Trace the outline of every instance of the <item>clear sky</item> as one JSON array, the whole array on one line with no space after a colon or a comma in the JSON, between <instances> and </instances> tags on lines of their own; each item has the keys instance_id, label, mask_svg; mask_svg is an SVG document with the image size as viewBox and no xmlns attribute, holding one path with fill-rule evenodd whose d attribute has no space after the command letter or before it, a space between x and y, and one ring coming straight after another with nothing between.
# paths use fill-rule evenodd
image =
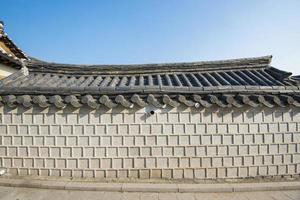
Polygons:
<instances>
[{"instance_id":1,"label":"clear sky","mask_svg":"<svg viewBox=\"0 0 300 200\"><path fill-rule=\"evenodd\" d=\"M300 0L0 0L0 17L5 23L5 30L21 49L31 56L48 61L67 63L104 64L157 63L162 62L183 62L273 55L273 65L278 68L300 74Z\"/></svg>"}]
</instances>

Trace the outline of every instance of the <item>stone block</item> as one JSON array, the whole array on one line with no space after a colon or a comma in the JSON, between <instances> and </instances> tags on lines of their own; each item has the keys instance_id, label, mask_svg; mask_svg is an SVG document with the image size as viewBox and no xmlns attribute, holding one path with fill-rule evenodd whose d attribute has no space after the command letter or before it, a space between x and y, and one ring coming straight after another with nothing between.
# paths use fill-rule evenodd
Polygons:
<instances>
[{"instance_id":1,"label":"stone block","mask_svg":"<svg viewBox=\"0 0 300 200\"><path fill-rule=\"evenodd\" d=\"M111 146L112 142L112 140L110 136L105 136L101 137L101 142L100 140L101 146Z\"/></svg>"},{"instance_id":2,"label":"stone block","mask_svg":"<svg viewBox=\"0 0 300 200\"><path fill-rule=\"evenodd\" d=\"M213 136L209 135L201 135L201 144L204 145L208 145L212 144L212 140L211 137Z\"/></svg>"},{"instance_id":3,"label":"stone block","mask_svg":"<svg viewBox=\"0 0 300 200\"><path fill-rule=\"evenodd\" d=\"M19 158L14 158L13 161L13 166L19 168L23 167L23 159Z\"/></svg>"},{"instance_id":4,"label":"stone block","mask_svg":"<svg viewBox=\"0 0 300 200\"><path fill-rule=\"evenodd\" d=\"M146 145L151 146L157 145L156 144L156 136L147 136L146 139Z\"/></svg>"},{"instance_id":5,"label":"stone block","mask_svg":"<svg viewBox=\"0 0 300 200\"><path fill-rule=\"evenodd\" d=\"M206 169L206 178L210 179L214 179L217 178L217 169L213 168L210 168Z\"/></svg>"},{"instance_id":6,"label":"stone block","mask_svg":"<svg viewBox=\"0 0 300 200\"><path fill-rule=\"evenodd\" d=\"M239 146L229 146L228 149L228 153L230 156L234 156L239 154Z\"/></svg>"},{"instance_id":7,"label":"stone block","mask_svg":"<svg viewBox=\"0 0 300 200\"><path fill-rule=\"evenodd\" d=\"M144 158L135 158L134 161L134 168L139 168L137 169L144 168L145 168L146 165L145 160Z\"/></svg>"},{"instance_id":8,"label":"stone block","mask_svg":"<svg viewBox=\"0 0 300 200\"><path fill-rule=\"evenodd\" d=\"M279 152L280 154L284 154L288 153L288 144L280 144L278 145L279 147L278 146Z\"/></svg>"},{"instance_id":9,"label":"stone block","mask_svg":"<svg viewBox=\"0 0 300 200\"><path fill-rule=\"evenodd\" d=\"M238 154L241 155L248 155L249 153L248 149L249 151L249 146L247 145L240 145L238 149Z\"/></svg>"},{"instance_id":10,"label":"stone block","mask_svg":"<svg viewBox=\"0 0 300 200\"><path fill-rule=\"evenodd\" d=\"M207 125L205 124L197 124L196 127L196 132L199 134L203 134L207 133Z\"/></svg>"},{"instance_id":11,"label":"stone block","mask_svg":"<svg viewBox=\"0 0 300 200\"><path fill-rule=\"evenodd\" d=\"M182 169L174 169L173 172L173 177L171 178L176 179L180 179L184 178L184 170Z\"/></svg>"},{"instance_id":12,"label":"stone block","mask_svg":"<svg viewBox=\"0 0 300 200\"><path fill-rule=\"evenodd\" d=\"M127 157L129 153L128 152L128 148L126 147L119 147L118 150L118 155L121 157Z\"/></svg>"},{"instance_id":13,"label":"stone block","mask_svg":"<svg viewBox=\"0 0 300 200\"><path fill-rule=\"evenodd\" d=\"M141 156L140 155L140 149L137 147L133 147L129 148L129 155L135 157Z\"/></svg>"},{"instance_id":14,"label":"stone block","mask_svg":"<svg viewBox=\"0 0 300 200\"><path fill-rule=\"evenodd\" d=\"M106 125L96 125L96 134L99 135L104 135L108 132L106 130ZM83 134L83 128L82 130L83 126L78 126L78 131L77 129L78 134L81 134L79 135ZM123 128L122 130L124 130Z\"/></svg>"},{"instance_id":15,"label":"stone block","mask_svg":"<svg viewBox=\"0 0 300 200\"><path fill-rule=\"evenodd\" d=\"M195 134L196 132L196 125L194 124L186 124L185 127L185 132L188 134Z\"/></svg>"},{"instance_id":16,"label":"stone block","mask_svg":"<svg viewBox=\"0 0 300 200\"><path fill-rule=\"evenodd\" d=\"M223 166L228 167L233 166L233 157L224 157L223 160Z\"/></svg>"},{"instance_id":17,"label":"stone block","mask_svg":"<svg viewBox=\"0 0 300 200\"><path fill-rule=\"evenodd\" d=\"M145 158L145 168L152 169L156 167L156 162L158 166L158 163L157 163L155 158ZM165 163L159 163L163 165Z\"/></svg>"},{"instance_id":18,"label":"stone block","mask_svg":"<svg viewBox=\"0 0 300 200\"><path fill-rule=\"evenodd\" d=\"M146 169L142 169L144 170L140 170L139 178L144 179L149 179L150 177L150 170Z\"/></svg>"},{"instance_id":19,"label":"stone block","mask_svg":"<svg viewBox=\"0 0 300 200\"><path fill-rule=\"evenodd\" d=\"M225 166L244 166L243 163L243 157L241 156L239 157L234 157L234 164L232 165L232 158L224 158L224 164L226 164Z\"/></svg>"},{"instance_id":20,"label":"stone block","mask_svg":"<svg viewBox=\"0 0 300 200\"><path fill-rule=\"evenodd\" d=\"M50 158L46 158L48 159L45 159L45 167L49 168L52 169L50 168L55 168L55 159Z\"/></svg>"},{"instance_id":21,"label":"stone block","mask_svg":"<svg viewBox=\"0 0 300 200\"><path fill-rule=\"evenodd\" d=\"M210 156L216 156L217 154L217 146L208 146L206 147L207 153L207 155Z\"/></svg>"},{"instance_id":22,"label":"stone block","mask_svg":"<svg viewBox=\"0 0 300 200\"><path fill-rule=\"evenodd\" d=\"M218 130L217 129L218 133L223 134L228 133L228 124L218 124L217 128Z\"/></svg>"},{"instance_id":23,"label":"stone block","mask_svg":"<svg viewBox=\"0 0 300 200\"><path fill-rule=\"evenodd\" d=\"M45 138L45 145L50 146L55 146L55 137L53 136L48 136L46 137ZM31 143L29 140L28 143ZM24 139L25 145L26 143ZM31 144L26 144L29 145ZM31 138L30 140L32 140Z\"/></svg>"},{"instance_id":24,"label":"stone block","mask_svg":"<svg viewBox=\"0 0 300 200\"><path fill-rule=\"evenodd\" d=\"M124 120L123 122L126 123L131 124L129 123L134 123L134 121L135 117L133 113L127 113L124 117L123 121Z\"/></svg>"},{"instance_id":25,"label":"stone block","mask_svg":"<svg viewBox=\"0 0 300 200\"><path fill-rule=\"evenodd\" d=\"M182 168L189 168L190 166L190 159L188 158L179 158L179 167Z\"/></svg>"},{"instance_id":26,"label":"stone block","mask_svg":"<svg viewBox=\"0 0 300 200\"><path fill-rule=\"evenodd\" d=\"M168 137L166 136L157 136L156 141L157 145L162 146L164 146L168 144Z\"/></svg>"},{"instance_id":27,"label":"stone block","mask_svg":"<svg viewBox=\"0 0 300 200\"><path fill-rule=\"evenodd\" d=\"M258 155L259 153L259 145L250 145L249 148L249 154L252 155Z\"/></svg>"},{"instance_id":28,"label":"stone block","mask_svg":"<svg viewBox=\"0 0 300 200\"><path fill-rule=\"evenodd\" d=\"M225 156L228 155L228 146L218 146L217 149L218 153L217 151L217 155L221 156Z\"/></svg>"},{"instance_id":29,"label":"stone block","mask_svg":"<svg viewBox=\"0 0 300 200\"><path fill-rule=\"evenodd\" d=\"M206 178L206 174L205 169L195 169L194 173L195 175L195 179L205 179Z\"/></svg>"},{"instance_id":30,"label":"stone block","mask_svg":"<svg viewBox=\"0 0 300 200\"><path fill-rule=\"evenodd\" d=\"M234 178L238 177L238 168L227 168L227 177L230 178Z\"/></svg>"},{"instance_id":31,"label":"stone block","mask_svg":"<svg viewBox=\"0 0 300 200\"><path fill-rule=\"evenodd\" d=\"M2 140L3 145L8 146L13 145L13 137L11 136L4 136L3 135ZM24 137L24 145L32 145L33 141L32 142L32 137Z\"/></svg>"},{"instance_id":32,"label":"stone block","mask_svg":"<svg viewBox=\"0 0 300 200\"><path fill-rule=\"evenodd\" d=\"M121 126L118 127L120 127L119 130L119 134L129 134L129 133L133 135L140 134L141 132L141 128L139 124L133 124L128 127L126 124L126 126L124 125L121 129Z\"/></svg>"},{"instance_id":33,"label":"stone block","mask_svg":"<svg viewBox=\"0 0 300 200\"><path fill-rule=\"evenodd\" d=\"M43 135L49 135L50 133L50 126L48 125L41 125L39 126L40 130L40 134Z\"/></svg>"},{"instance_id":34,"label":"stone block","mask_svg":"<svg viewBox=\"0 0 300 200\"><path fill-rule=\"evenodd\" d=\"M90 145L93 146L99 146L100 144L100 137L98 136L91 136L90 139ZM116 145L118 144L113 144Z\"/></svg>"},{"instance_id":35,"label":"stone block","mask_svg":"<svg viewBox=\"0 0 300 200\"><path fill-rule=\"evenodd\" d=\"M217 177L220 178L226 178L227 176L226 172L226 168L217 168Z\"/></svg>"},{"instance_id":36,"label":"stone block","mask_svg":"<svg viewBox=\"0 0 300 200\"><path fill-rule=\"evenodd\" d=\"M37 168L44 168L45 166L45 160L40 158L36 158L34 161L34 167Z\"/></svg>"},{"instance_id":37,"label":"stone block","mask_svg":"<svg viewBox=\"0 0 300 200\"><path fill-rule=\"evenodd\" d=\"M268 166L268 175L277 175L278 174L277 167L278 166Z\"/></svg>"},{"instance_id":38,"label":"stone block","mask_svg":"<svg viewBox=\"0 0 300 200\"><path fill-rule=\"evenodd\" d=\"M39 126L35 125L31 125L27 127L29 127L29 134L32 135L38 135L39 133ZM10 133L15 134L17 134L17 127L15 127L9 126L10 130Z\"/></svg>"},{"instance_id":39,"label":"stone block","mask_svg":"<svg viewBox=\"0 0 300 200\"><path fill-rule=\"evenodd\" d=\"M173 125L174 133L177 134L184 134L185 132L185 128L184 124L175 124Z\"/></svg>"},{"instance_id":40,"label":"stone block","mask_svg":"<svg viewBox=\"0 0 300 200\"><path fill-rule=\"evenodd\" d=\"M179 144L179 137L176 135L170 135L168 141L168 145L170 145L175 146Z\"/></svg>"},{"instance_id":41,"label":"stone block","mask_svg":"<svg viewBox=\"0 0 300 200\"><path fill-rule=\"evenodd\" d=\"M66 144L66 137L64 136L57 136L56 139L56 145L61 146L65 146Z\"/></svg>"},{"instance_id":42,"label":"stone block","mask_svg":"<svg viewBox=\"0 0 300 200\"><path fill-rule=\"evenodd\" d=\"M163 125L161 124L151 124L151 134L161 134L163 130Z\"/></svg>"},{"instance_id":43,"label":"stone block","mask_svg":"<svg viewBox=\"0 0 300 200\"><path fill-rule=\"evenodd\" d=\"M244 135L244 144L253 144L254 142L254 135L250 134L246 134L248 135Z\"/></svg>"},{"instance_id":44,"label":"stone block","mask_svg":"<svg viewBox=\"0 0 300 200\"><path fill-rule=\"evenodd\" d=\"M179 159L177 158L169 158L169 168L178 168L179 166Z\"/></svg>"},{"instance_id":45,"label":"stone block","mask_svg":"<svg viewBox=\"0 0 300 200\"><path fill-rule=\"evenodd\" d=\"M151 134L151 125L149 124L141 124L141 131L140 129L141 134Z\"/></svg>"},{"instance_id":46,"label":"stone block","mask_svg":"<svg viewBox=\"0 0 300 200\"><path fill-rule=\"evenodd\" d=\"M125 163L123 164L125 169L129 169L133 168L133 161L134 163L133 158L124 158L123 162Z\"/></svg>"},{"instance_id":47,"label":"stone block","mask_svg":"<svg viewBox=\"0 0 300 200\"><path fill-rule=\"evenodd\" d=\"M151 155L155 157L162 156L163 155L162 148L163 147L152 147L151 151Z\"/></svg>"},{"instance_id":48,"label":"stone block","mask_svg":"<svg viewBox=\"0 0 300 200\"><path fill-rule=\"evenodd\" d=\"M243 165L246 166L250 166L254 165L254 156L245 156L243 160Z\"/></svg>"},{"instance_id":49,"label":"stone block","mask_svg":"<svg viewBox=\"0 0 300 200\"><path fill-rule=\"evenodd\" d=\"M71 169L75 169L78 168L78 160L76 159L68 159L67 162L67 168ZM82 175L78 176L76 177L82 177L80 176Z\"/></svg>"},{"instance_id":50,"label":"stone block","mask_svg":"<svg viewBox=\"0 0 300 200\"><path fill-rule=\"evenodd\" d=\"M6 135L7 133L7 125L0 125L0 135ZM20 133L27 134L27 127L28 126L23 126L19 126L20 130ZM26 130L24 130L24 127L26 128Z\"/></svg>"},{"instance_id":51,"label":"stone block","mask_svg":"<svg viewBox=\"0 0 300 200\"><path fill-rule=\"evenodd\" d=\"M123 159L119 158L114 158L112 161L112 168L117 169L122 169L123 167Z\"/></svg>"},{"instance_id":52,"label":"stone block","mask_svg":"<svg viewBox=\"0 0 300 200\"><path fill-rule=\"evenodd\" d=\"M24 145L29 146L33 145L33 137L29 136L27 136L23 138L23 141ZM4 138L4 143L6 143L8 145L13 145L12 144L12 138L11 137L9 138ZM9 139L9 143L11 144L8 144L8 142L8 141L5 140L8 139ZM54 139L54 137L51 138ZM50 143L45 143L48 144ZM52 144L51 142L50 145Z\"/></svg>"},{"instance_id":53,"label":"stone block","mask_svg":"<svg viewBox=\"0 0 300 200\"><path fill-rule=\"evenodd\" d=\"M168 113L168 122L171 123L178 123L180 119L179 118L179 113Z\"/></svg>"},{"instance_id":54,"label":"stone block","mask_svg":"<svg viewBox=\"0 0 300 200\"><path fill-rule=\"evenodd\" d=\"M278 154L279 149L277 144L270 144L269 147L269 152L268 150L269 154Z\"/></svg>"},{"instance_id":55,"label":"stone block","mask_svg":"<svg viewBox=\"0 0 300 200\"><path fill-rule=\"evenodd\" d=\"M248 169L248 173L249 177L254 177L258 175L258 167L254 166L253 167L249 167Z\"/></svg>"},{"instance_id":56,"label":"stone block","mask_svg":"<svg viewBox=\"0 0 300 200\"><path fill-rule=\"evenodd\" d=\"M64 148L61 148L61 155L60 156L64 158L72 157L71 156L71 148L66 148L68 147Z\"/></svg>"},{"instance_id":57,"label":"stone block","mask_svg":"<svg viewBox=\"0 0 300 200\"><path fill-rule=\"evenodd\" d=\"M108 158L103 158L100 160L101 168L106 169L112 168L112 159Z\"/></svg>"},{"instance_id":58,"label":"stone block","mask_svg":"<svg viewBox=\"0 0 300 200\"><path fill-rule=\"evenodd\" d=\"M259 169L258 174L261 176L267 176L268 174L268 167L266 166L260 166Z\"/></svg>"},{"instance_id":59,"label":"stone block","mask_svg":"<svg viewBox=\"0 0 300 200\"><path fill-rule=\"evenodd\" d=\"M114 135L118 134L118 126L116 125L107 125L106 128L107 133L111 134L109 135Z\"/></svg>"},{"instance_id":60,"label":"stone block","mask_svg":"<svg viewBox=\"0 0 300 200\"><path fill-rule=\"evenodd\" d=\"M264 163L265 165L269 165L273 164L273 156L269 155L265 155L264 158Z\"/></svg>"},{"instance_id":61,"label":"stone block","mask_svg":"<svg viewBox=\"0 0 300 200\"><path fill-rule=\"evenodd\" d=\"M89 146L89 137L87 136L79 136L78 139L78 145L81 146Z\"/></svg>"},{"instance_id":62,"label":"stone block","mask_svg":"<svg viewBox=\"0 0 300 200\"><path fill-rule=\"evenodd\" d=\"M242 126L241 128L242 125L234 124L228 124L228 133L232 134L236 134L239 133L239 125L241 130L240 133L246 133L242 131L244 130Z\"/></svg>"},{"instance_id":63,"label":"stone block","mask_svg":"<svg viewBox=\"0 0 300 200\"><path fill-rule=\"evenodd\" d=\"M201 159L201 167L203 168L207 168L212 167L212 158L204 157L202 158Z\"/></svg>"},{"instance_id":64,"label":"stone block","mask_svg":"<svg viewBox=\"0 0 300 200\"><path fill-rule=\"evenodd\" d=\"M212 167L222 167L223 165L222 158L220 157L215 157L213 158L212 159Z\"/></svg>"},{"instance_id":65,"label":"stone block","mask_svg":"<svg viewBox=\"0 0 300 200\"><path fill-rule=\"evenodd\" d=\"M109 157L117 157L117 153L118 151L116 150L119 150L115 147L108 147L106 150L106 156Z\"/></svg>"},{"instance_id":66,"label":"stone block","mask_svg":"<svg viewBox=\"0 0 300 200\"><path fill-rule=\"evenodd\" d=\"M135 145L140 146L144 146L145 144L145 137L143 136L135 136L134 141ZM121 140L119 140L120 141L116 144L121 145L122 145ZM114 141L116 137L114 137L113 139Z\"/></svg>"},{"instance_id":67,"label":"stone block","mask_svg":"<svg viewBox=\"0 0 300 200\"><path fill-rule=\"evenodd\" d=\"M264 157L262 156L255 156L254 159L254 165L261 166L259 165L263 165Z\"/></svg>"},{"instance_id":68,"label":"stone block","mask_svg":"<svg viewBox=\"0 0 300 200\"><path fill-rule=\"evenodd\" d=\"M57 158L55 167L58 168L62 169L66 168L66 160L64 159L58 159Z\"/></svg>"}]
</instances>

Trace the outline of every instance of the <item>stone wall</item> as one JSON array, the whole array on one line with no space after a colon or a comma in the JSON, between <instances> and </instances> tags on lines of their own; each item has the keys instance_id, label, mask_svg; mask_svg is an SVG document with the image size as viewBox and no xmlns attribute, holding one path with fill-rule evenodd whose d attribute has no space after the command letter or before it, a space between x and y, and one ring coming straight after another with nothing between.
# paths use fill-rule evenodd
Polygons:
<instances>
[{"instance_id":1,"label":"stone wall","mask_svg":"<svg viewBox=\"0 0 300 200\"><path fill-rule=\"evenodd\" d=\"M1 107L0 122L0 166L7 168L10 174L19 175L59 176L74 177L124 178L210 179L257 177L262 176L292 176L300 173L300 108L262 108L224 109L214 108L205 110L182 107L175 109L154 110L154 115L149 114L153 108L147 107L140 110L128 110L119 108L111 110L101 109L97 111L92 111L87 108L73 109L69 107L63 110L58 110L53 107L43 110L37 107L26 110L22 107L11 109L7 107Z\"/></svg>"}]
</instances>

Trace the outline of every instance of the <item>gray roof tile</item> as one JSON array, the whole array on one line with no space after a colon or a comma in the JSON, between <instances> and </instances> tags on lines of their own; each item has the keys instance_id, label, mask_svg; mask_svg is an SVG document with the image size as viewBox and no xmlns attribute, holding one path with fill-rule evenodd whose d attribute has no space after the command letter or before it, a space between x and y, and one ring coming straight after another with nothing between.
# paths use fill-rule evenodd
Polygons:
<instances>
[{"instance_id":1,"label":"gray roof tile","mask_svg":"<svg viewBox=\"0 0 300 200\"><path fill-rule=\"evenodd\" d=\"M298 79L291 79L291 73L279 70L270 66L271 57L260 57L256 58L240 59L220 61L189 63L161 64L133 65L110 65L106 66L102 65L95 66L69 65L42 62L40 61L27 61L27 66L29 70L29 75L25 75L19 76L13 75L1 81L0 87L1 93L8 93L14 91L20 93L67 94L79 93L108 94L131 93L143 93L147 94L152 93L173 93L194 94L204 92L222 92L246 90L253 91L261 91L293 89L297 90L299 83Z\"/></svg>"}]
</instances>

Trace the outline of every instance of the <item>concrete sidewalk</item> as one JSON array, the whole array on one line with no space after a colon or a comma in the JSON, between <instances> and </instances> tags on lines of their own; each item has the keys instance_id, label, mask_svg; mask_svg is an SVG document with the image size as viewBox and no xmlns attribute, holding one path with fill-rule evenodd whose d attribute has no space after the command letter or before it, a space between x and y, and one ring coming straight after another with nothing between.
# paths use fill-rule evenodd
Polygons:
<instances>
[{"instance_id":1,"label":"concrete sidewalk","mask_svg":"<svg viewBox=\"0 0 300 200\"><path fill-rule=\"evenodd\" d=\"M0 200L13 200L17 199L22 200L87 200L85 199L92 200L300 200L300 190L271 191L244 192L222 193L166 193L132 192L118 192L96 191L88 191L66 190L42 189L35 188L7 187L0 187Z\"/></svg>"},{"instance_id":2,"label":"concrete sidewalk","mask_svg":"<svg viewBox=\"0 0 300 200\"><path fill-rule=\"evenodd\" d=\"M140 192L169 193L178 193L176 192L185 193L206 193L210 192L214 193L233 192L271 191L292 190L300 190L300 181L276 182L262 182L240 183L171 183L107 183L92 181L83 181L61 180L42 180L26 178L14 178L0 177L0 186L9 187L39 188L42 189L70 190L89 191L123 192Z\"/></svg>"}]
</instances>

